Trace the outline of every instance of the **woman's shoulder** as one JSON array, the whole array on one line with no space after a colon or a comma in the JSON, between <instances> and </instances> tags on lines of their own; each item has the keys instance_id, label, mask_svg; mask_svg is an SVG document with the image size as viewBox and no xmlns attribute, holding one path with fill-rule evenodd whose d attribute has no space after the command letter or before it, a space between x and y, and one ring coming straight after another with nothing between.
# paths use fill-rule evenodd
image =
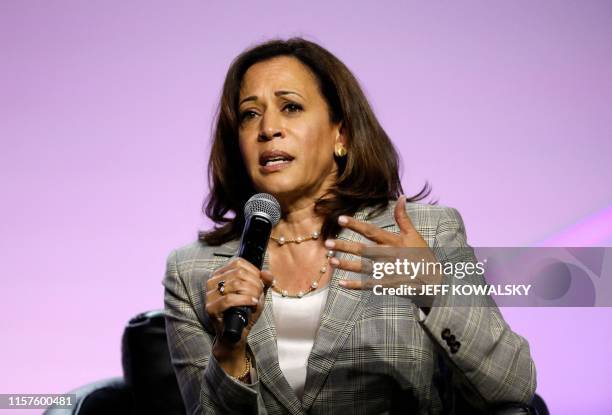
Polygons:
<instances>
[{"instance_id":1,"label":"woman's shoulder","mask_svg":"<svg viewBox=\"0 0 612 415\"><path fill-rule=\"evenodd\" d=\"M221 257L231 257L235 252L238 241L230 241L221 245L210 245L206 242L199 239L178 247L172 250L169 255L176 263L182 263L187 262L212 260Z\"/></svg>"},{"instance_id":2,"label":"woman's shoulder","mask_svg":"<svg viewBox=\"0 0 612 415\"><path fill-rule=\"evenodd\" d=\"M440 205L435 205L416 203L406 203L406 211L411 220L412 224L422 237L431 245L436 239L440 245L465 246L467 237L463 220L459 212L456 208ZM396 205L396 201L390 201L387 211L395 225L394 210Z\"/></svg>"},{"instance_id":3,"label":"woman's shoulder","mask_svg":"<svg viewBox=\"0 0 612 415\"><path fill-rule=\"evenodd\" d=\"M461 215L456 208L442 205L435 205L415 203L407 203L406 209L409 215L431 217L437 220L438 223L449 222L463 223Z\"/></svg>"},{"instance_id":4,"label":"woman's shoulder","mask_svg":"<svg viewBox=\"0 0 612 415\"><path fill-rule=\"evenodd\" d=\"M447 222L454 222L462 225L463 223L460 213L456 208L440 205L435 205L423 203L406 202L406 211L413 223L417 228L423 226L437 226L437 224ZM375 216L366 220L383 226L387 224L395 223L394 214L397 200L389 200L387 208Z\"/></svg>"}]
</instances>

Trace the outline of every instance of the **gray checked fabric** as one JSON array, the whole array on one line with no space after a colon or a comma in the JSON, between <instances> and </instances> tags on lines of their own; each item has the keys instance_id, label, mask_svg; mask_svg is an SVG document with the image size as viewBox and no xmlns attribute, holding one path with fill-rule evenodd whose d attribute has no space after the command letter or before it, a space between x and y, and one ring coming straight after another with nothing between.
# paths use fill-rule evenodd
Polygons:
<instances>
[{"instance_id":1,"label":"gray checked fabric","mask_svg":"<svg viewBox=\"0 0 612 415\"><path fill-rule=\"evenodd\" d=\"M309 359L303 401L298 399L280 370L277 357L276 335L270 292L266 297L264 311L248 336L248 343L255 357L257 381L249 385L234 380L223 371L211 353L214 332L205 310L205 283L213 271L237 254L239 241L235 240L220 246L209 246L197 241L173 251L168 256L166 273L163 281L168 340L172 361L188 414L374 414L397 413L434 414L446 412L455 390L482 405L506 402L530 402L536 387L535 368L526 341L511 330L490 298L473 301L469 307L452 305L447 297L436 298L426 318L421 321L417 307L404 297L374 295L371 290L355 291L339 287L338 280L361 278L359 274L336 269L332 276L327 300ZM408 202L406 209L415 227L441 261L476 260L467 242L463 222L456 209ZM400 232L392 214L396 202L391 200L389 206L383 213L367 221L391 232ZM338 238L353 241L364 241L362 236L344 228ZM356 212L355 218L364 221L371 208Z\"/></svg>"}]
</instances>

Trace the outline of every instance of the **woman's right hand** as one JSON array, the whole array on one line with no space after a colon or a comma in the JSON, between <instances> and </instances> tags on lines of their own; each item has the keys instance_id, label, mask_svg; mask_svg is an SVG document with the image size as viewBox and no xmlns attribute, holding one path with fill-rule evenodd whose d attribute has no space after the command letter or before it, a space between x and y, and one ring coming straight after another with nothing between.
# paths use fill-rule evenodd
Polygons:
<instances>
[{"instance_id":1,"label":"woman's right hand","mask_svg":"<svg viewBox=\"0 0 612 415\"><path fill-rule=\"evenodd\" d=\"M263 311L267 289L271 286L274 279L270 271L261 271L243 258L236 257L221 267L215 270L206 283L206 310L214 326L216 335L213 347L213 354L228 373L239 373L244 366L244 358L246 351L246 338L251 329ZM224 325L223 320L223 314L227 309L236 306L246 306L251 307L250 319L248 324L243 331L241 340L235 344L230 343L222 338ZM219 290L219 284L223 280L224 291L222 295Z\"/></svg>"}]
</instances>

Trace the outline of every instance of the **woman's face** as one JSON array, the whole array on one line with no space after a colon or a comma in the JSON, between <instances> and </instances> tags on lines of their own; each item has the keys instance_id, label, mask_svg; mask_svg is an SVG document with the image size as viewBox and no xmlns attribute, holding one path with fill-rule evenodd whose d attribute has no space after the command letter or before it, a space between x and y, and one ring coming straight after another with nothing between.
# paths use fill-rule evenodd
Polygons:
<instances>
[{"instance_id":1,"label":"woman's face","mask_svg":"<svg viewBox=\"0 0 612 415\"><path fill-rule=\"evenodd\" d=\"M335 182L337 170L333 155L336 140L344 140L340 133L340 124L333 124L330 120L328 106L319 90L316 78L309 68L293 57L282 56L257 63L248 69L244 76L240 92L239 105L240 126L239 131L240 150L248 173L257 191L270 193L278 198L280 202L294 203L299 200L307 200L311 203L314 198L321 196L326 189Z\"/></svg>"}]
</instances>

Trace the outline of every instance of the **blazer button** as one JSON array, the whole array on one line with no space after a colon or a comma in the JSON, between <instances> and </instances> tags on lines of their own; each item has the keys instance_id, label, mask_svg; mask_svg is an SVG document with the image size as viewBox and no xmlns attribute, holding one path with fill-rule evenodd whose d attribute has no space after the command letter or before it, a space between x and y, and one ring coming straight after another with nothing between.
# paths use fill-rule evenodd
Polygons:
<instances>
[{"instance_id":1,"label":"blazer button","mask_svg":"<svg viewBox=\"0 0 612 415\"><path fill-rule=\"evenodd\" d=\"M451 334L451 332L449 328L446 328L442 330L441 335L442 339L447 340Z\"/></svg>"},{"instance_id":2,"label":"blazer button","mask_svg":"<svg viewBox=\"0 0 612 415\"><path fill-rule=\"evenodd\" d=\"M462 344L458 341L455 342L451 344L450 345L450 352L453 354L457 353L461 345Z\"/></svg>"}]
</instances>

